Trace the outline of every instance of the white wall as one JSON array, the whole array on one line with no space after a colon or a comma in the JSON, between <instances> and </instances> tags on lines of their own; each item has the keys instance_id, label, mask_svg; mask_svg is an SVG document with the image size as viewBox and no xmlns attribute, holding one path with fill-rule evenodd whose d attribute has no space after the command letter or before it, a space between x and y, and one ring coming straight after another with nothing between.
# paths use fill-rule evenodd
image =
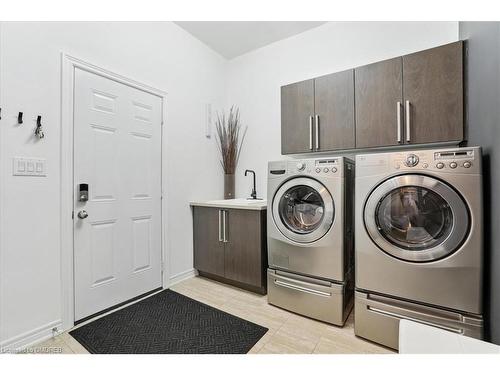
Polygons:
<instances>
[{"instance_id":1,"label":"white wall","mask_svg":"<svg viewBox=\"0 0 500 375\"><path fill-rule=\"evenodd\" d=\"M222 197L222 175L217 160L213 142L205 139L203 131L204 103L212 103L215 109L223 105L225 82L225 60L173 23L1 23L0 43L1 49L0 62L2 119L0 127L0 345L17 340L58 324L61 318L60 227L60 119L61 51L163 90L167 92L166 136L168 152L166 157L169 173L167 197L168 211L168 243L171 254L170 275L174 276L192 268L192 232L191 215L188 203L190 199ZM48 174L45 178L12 176L12 160L13 156L29 156L47 158ZM46 136L38 142L33 138L34 119L41 114ZM17 111L24 111L25 124L16 126Z\"/></svg>"},{"instance_id":2,"label":"white wall","mask_svg":"<svg viewBox=\"0 0 500 375\"><path fill-rule=\"evenodd\" d=\"M229 61L228 68L228 80L227 105L235 104L240 107L242 121L249 128L236 175L236 196L246 196L250 194L251 179L243 176L244 169L255 169L257 173L257 192L260 197L266 197L266 179L267 161L284 158L280 153L280 87L283 85L409 53L458 40L458 22L332 22L293 37L272 44Z\"/></svg>"}]
</instances>

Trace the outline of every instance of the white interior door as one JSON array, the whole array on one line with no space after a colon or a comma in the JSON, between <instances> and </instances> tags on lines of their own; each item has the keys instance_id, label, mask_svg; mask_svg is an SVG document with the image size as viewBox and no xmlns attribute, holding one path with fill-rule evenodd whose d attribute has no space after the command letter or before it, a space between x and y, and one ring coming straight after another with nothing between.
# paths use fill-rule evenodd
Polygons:
<instances>
[{"instance_id":1,"label":"white interior door","mask_svg":"<svg viewBox=\"0 0 500 375\"><path fill-rule=\"evenodd\" d=\"M74 229L75 321L162 286L161 275L161 120L162 99L157 96L77 68L75 72L74 91ZM80 202L78 190L81 183L89 184L89 197L87 202Z\"/></svg>"}]
</instances>

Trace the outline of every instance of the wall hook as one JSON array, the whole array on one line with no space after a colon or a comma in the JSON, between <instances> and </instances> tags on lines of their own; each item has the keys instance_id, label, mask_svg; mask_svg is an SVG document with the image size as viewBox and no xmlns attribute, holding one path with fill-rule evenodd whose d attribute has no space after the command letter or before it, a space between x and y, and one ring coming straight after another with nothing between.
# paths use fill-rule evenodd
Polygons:
<instances>
[{"instance_id":1,"label":"wall hook","mask_svg":"<svg viewBox=\"0 0 500 375\"><path fill-rule=\"evenodd\" d=\"M41 118L40 114L38 117L37 115L37 120L35 132L35 135L40 139L44 138L44 133L42 129Z\"/></svg>"},{"instance_id":2,"label":"wall hook","mask_svg":"<svg viewBox=\"0 0 500 375\"><path fill-rule=\"evenodd\" d=\"M17 120L18 124L23 124L23 112L19 112L18 114L18 118Z\"/></svg>"}]
</instances>

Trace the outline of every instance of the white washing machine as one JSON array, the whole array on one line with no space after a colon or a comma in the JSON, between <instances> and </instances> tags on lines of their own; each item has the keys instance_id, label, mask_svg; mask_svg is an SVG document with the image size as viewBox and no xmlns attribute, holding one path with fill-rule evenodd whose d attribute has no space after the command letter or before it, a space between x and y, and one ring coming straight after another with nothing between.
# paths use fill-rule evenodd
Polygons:
<instances>
[{"instance_id":1,"label":"white washing machine","mask_svg":"<svg viewBox=\"0 0 500 375\"><path fill-rule=\"evenodd\" d=\"M270 162L268 170L268 199L267 222L268 248L268 303L320 320L339 325L343 325L352 307L353 293L353 199L354 165L352 161L343 157L287 161Z\"/></svg>"},{"instance_id":2,"label":"white washing machine","mask_svg":"<svg viewBox=\"0 0 500 375\"><path fill-rule=\"evenodd\" d=\"M477 147L433 150L422 150L362 155L356 156L355 265L356 282L355 305L355 334L397 349L399 320L408 319L480 339L483 333L482 302L483 268L483 229L481 149Z\"/></svg>"}]
</instances>

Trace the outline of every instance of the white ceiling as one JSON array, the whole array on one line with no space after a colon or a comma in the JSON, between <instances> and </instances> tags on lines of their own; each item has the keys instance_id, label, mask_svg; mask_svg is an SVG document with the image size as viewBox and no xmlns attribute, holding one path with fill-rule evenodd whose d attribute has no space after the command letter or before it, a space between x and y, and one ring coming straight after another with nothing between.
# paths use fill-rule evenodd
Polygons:
<instances>
[{"instance_id":1,"label":"white ceiling","mask_svg":"<svg viewBox=\"0 0 500 375\"><path fill-rule=\"evenodd\" d=\"M184 22L174 22L220 54L228 59L230 59L272 43L303 32L321 25L326 21L317 22L285 21L281 22L273 21L240 21L236 22L222 21L188 21Z\"/></svg>"}]
</instances>

